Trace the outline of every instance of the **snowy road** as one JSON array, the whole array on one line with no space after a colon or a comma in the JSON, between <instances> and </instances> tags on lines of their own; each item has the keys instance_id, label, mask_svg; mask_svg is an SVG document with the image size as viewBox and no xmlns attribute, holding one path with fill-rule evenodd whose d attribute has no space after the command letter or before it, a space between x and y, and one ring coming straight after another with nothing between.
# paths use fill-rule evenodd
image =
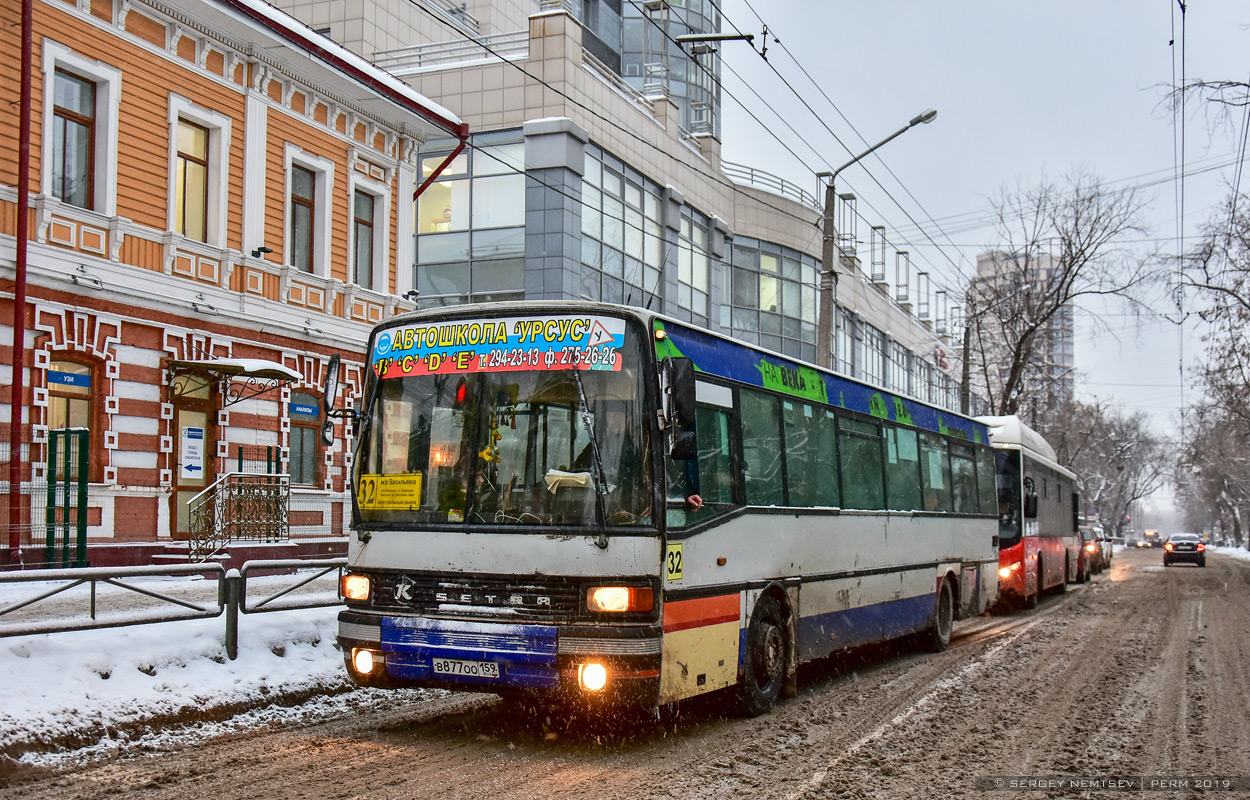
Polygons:
<instances>
[{"instance_id":1,"label":"snowy road","mask_svg":"<svg viewBox=\"0 0 1250 800\"><path fill-rule=\"evenodd\" d=\"M490 798L724 798L1071 797L1074 792L1004 792L978 787L977 779L1022 776L1082 776L1101 779L1140 776L1250 776L1250 563L1213 555L1205 569L1184 565L1164 569L1157 551L1122 551L1108 574L1044 602L1036 611L959 622L951 649L941 654L911 654L886 647L866 649L802 669L798 695L758 720L724 716L714 701L692 703L673 724L634 720L571 720L534 714L489 696L433 693L418 696L370 695L373 706L354 703L336 720L255 730L58 772L28 766L0 780L4 798L96 798L130 791L143 798ZM1175 797L1175 793L1116 792L1118 796Z\"/></svg>"}]
</instances>

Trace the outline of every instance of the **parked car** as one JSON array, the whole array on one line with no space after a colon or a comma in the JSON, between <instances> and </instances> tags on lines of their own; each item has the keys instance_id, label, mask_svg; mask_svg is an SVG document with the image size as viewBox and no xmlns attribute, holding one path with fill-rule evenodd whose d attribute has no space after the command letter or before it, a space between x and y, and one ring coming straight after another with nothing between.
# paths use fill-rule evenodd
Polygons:
<instances>
[{"instance_id":1,"label":"parked car","mask_svg":"<svg viewBox=\"0 0 1250 800\"><path fill-rule=\"evenodd\" d=\"M1164 555L1163 560L1164 566L1169 566L1174 563L1183 562L1195 563L1200 567L1205 567L1205 547L1197 534L1189 533L1179 533L1171 535L1164 546Z\"/></svg>"},{"instance_id":2,"label":"parked car","mask_svg":"<svg viewBox=\"0 0 1250 800\"><path fill-rule=\"evenodd\" d=\"M1102 558L1101 569L1109 569L1114 554L1113 539L1099 526L1093 526L1095 535L1101 546Z\"/></svg>"},{"instance_id":3,"label":"parked car","mask_svg":"<svg viewBox=\"0 0 1250 800\"><path fill-rule=\"evenodd\" d=\"M1102 554L1101 545L1097 540L1092 526L1082 525L1078 527L1079 541L1079 547L1077 571L1077 582L1088 582L1102 567Z\"/></svg>"}]
</instances>

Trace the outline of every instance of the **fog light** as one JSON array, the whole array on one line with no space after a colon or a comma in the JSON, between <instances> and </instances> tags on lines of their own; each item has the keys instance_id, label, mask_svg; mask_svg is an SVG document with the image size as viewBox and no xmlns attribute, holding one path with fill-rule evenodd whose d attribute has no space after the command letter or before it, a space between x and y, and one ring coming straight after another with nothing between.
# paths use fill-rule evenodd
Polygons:
<instances>
[{"instance_id":1,"label":"fog light","mask_svg":"<svg viewBox=\"0 0 1250 800\"><path fill-rule=\"evenodd\" d=\"M580 687L586 691L601 691L606 684L608 675L605 667L601 664L592 662L581 664L578 670L578 679Z\"/></svg>"},{"instance_id":2,"label":"fog light","mask_svg":"<svg viewBox=\"0 0 1250 800\"><path fill-rule=\"evenodd\" d=\"M370 650L361 648L353 649L352 663L355 669L360 675L368 675L372 673L377 663L374 652Z\"/></svg>"},{"instance_id":3,"label":"fog light","mask_svg":"<svg viewBox=\"0 0 1250 800\"><path fill-rule=\"evenodd\" d=\"M345 599L359 602L368 601L371 589L371 581L368 576L356 574L349 574L342 577L341 584L341 594Z\"/></svg>"}]
</instances>

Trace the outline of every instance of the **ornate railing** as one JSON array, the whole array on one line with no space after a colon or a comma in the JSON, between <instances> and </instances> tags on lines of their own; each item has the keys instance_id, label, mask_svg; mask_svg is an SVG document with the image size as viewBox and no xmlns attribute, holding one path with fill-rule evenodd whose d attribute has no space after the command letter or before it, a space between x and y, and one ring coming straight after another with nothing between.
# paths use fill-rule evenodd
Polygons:
<instances>
[{"instance_id":1,"label":"ornate railing","mask_svg":"<svg viewBox=\"0 0 1250 800\"><path fill-rule=\"evenodd\" d=\"M192 562L206 561L232 541L276 542L289 540L290 483L288 474L262 475L230 472L223 475L215 482L193 498L189 503L190 527L189 557Z\"/></svg>"}]
</instances>

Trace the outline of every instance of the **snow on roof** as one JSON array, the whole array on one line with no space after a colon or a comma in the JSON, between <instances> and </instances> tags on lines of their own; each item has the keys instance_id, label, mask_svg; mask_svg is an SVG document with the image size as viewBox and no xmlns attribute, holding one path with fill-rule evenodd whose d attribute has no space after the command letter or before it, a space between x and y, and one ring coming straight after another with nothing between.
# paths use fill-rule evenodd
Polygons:
<instances>
[{"instance_id":1,"label":"snow on roof","mask_svg":"<svg viewBox=\"0 0 1250 800\"><path fill-rule=\"evenodd\" d=\"M255 31L258 26L290 44L294 53L376 92L384 100L422 118L427 122L456 136L467 136L467 127L457 115L426 97L401 80L337 43L317 33L300 21L262 0L211 0L209 4L197 5L201 10L215 7L235 19L244 21ZM355 95L352 100L366 107L370 106L369 99ZM270 56L275 56L272 47L263 47Z\"/></svg>"}]
</instances>

